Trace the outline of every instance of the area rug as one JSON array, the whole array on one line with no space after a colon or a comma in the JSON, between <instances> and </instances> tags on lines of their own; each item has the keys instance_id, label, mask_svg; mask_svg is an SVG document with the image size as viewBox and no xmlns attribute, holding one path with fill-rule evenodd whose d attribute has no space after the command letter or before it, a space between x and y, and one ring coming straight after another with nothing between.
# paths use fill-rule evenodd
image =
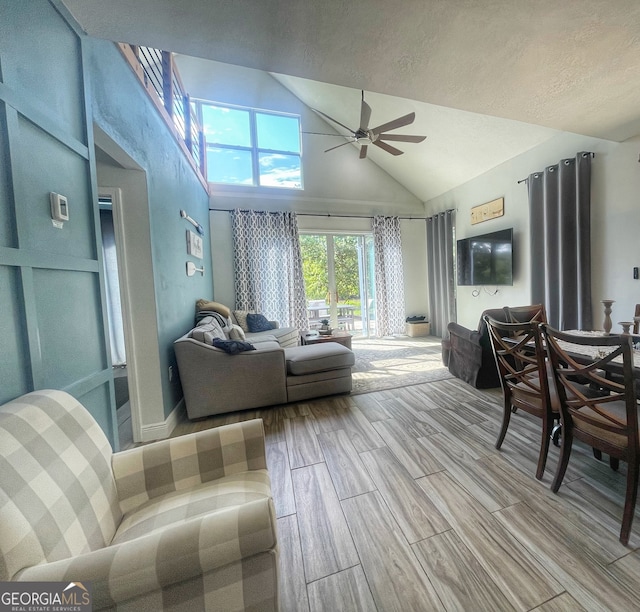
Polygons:
<instances>
[{"instance_id":1,"label":"area rug","mask_svg":"<svg viewBox=\"0 0 640 612\"><path fill-rule=\"evenodd\" d=\"M353 387L352 394L358 394L397 388L445 379L452 377L447 368L443 366L442 361L440 339L431 337L415 338L404 336L382 339L353 339L352 346L355 356L355 365L352 370L353 376Z\"/></svg>"}]
</instances>

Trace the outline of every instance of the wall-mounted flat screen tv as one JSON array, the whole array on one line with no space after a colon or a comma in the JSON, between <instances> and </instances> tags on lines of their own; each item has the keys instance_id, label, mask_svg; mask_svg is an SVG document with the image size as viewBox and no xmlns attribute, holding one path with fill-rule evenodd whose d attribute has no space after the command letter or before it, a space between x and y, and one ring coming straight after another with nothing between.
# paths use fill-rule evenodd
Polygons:
<instances>
[{"instance_id":1,"label":"wall-mounted flat screen tv","mask_svg":"<svg viewBox=\"0 0 640 612\"><path fill-rule=\"evenodd\" d=\"M513 285L513 228L463 239L457 241L457 275L458 285L465 286L494 285Z\"/></svg>"}]
</instances>

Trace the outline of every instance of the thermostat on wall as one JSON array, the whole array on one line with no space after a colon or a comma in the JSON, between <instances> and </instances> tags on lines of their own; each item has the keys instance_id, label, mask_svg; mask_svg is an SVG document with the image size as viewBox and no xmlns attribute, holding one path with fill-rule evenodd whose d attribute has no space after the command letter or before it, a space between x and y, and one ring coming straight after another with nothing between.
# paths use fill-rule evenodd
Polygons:
<instances>
[{"instance_id":1,"label":"thermostat on wall","mask_svg":"<svg viewBox=\"0 0 640 612\"><path fill-rule=\"evenodd\" d=\"M51 192L50 195L51 212L52 222L54 226L60 228L63 226L63 222L69 220L68 200L65 196Z\"/></svg>"}]
</instances>

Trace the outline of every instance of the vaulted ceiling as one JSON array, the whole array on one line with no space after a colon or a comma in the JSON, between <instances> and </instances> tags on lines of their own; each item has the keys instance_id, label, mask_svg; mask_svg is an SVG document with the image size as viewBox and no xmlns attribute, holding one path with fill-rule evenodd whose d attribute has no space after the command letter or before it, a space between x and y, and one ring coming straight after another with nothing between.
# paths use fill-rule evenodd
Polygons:
<instances>
[{"instance_id":1,"label":"vaulted ceiling","mask_svg":"<svg viewBox=\"0 0 640 612\"><path fill-rule=\"evenodd\" d=\"M149 46L270 72L304 102L351 126L358 127L361 88L373 110L372 126L415 110L417 122L397 132L427 135L424 143L403 145L404 155L394 157L380 150L372 150L369 157L424 201L428 200L553 137L559 130L620 141L640 133L640 4L635 0L536 0L405 0L401 3L388 0L180 0L62 0L83 28L95 37Z\"/></svg>"}]
</instances>

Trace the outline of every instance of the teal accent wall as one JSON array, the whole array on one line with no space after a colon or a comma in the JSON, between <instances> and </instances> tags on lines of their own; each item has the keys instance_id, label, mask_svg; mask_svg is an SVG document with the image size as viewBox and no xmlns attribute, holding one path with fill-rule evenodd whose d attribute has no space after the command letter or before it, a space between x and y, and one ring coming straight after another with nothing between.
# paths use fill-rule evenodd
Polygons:
<instances>
[{"instance_id":1,"label":"teal accent wall","mask_svg":"<svg viewBox=\"0 0 640 612\"><path fill-rule=\"evenodd\" d=\"M90 79L92 93L91 100L93 120L116 144L144 170L147 182L149 223L151 238L151 258L155 295L161 382L165 419L183 396L177 375L170 383L168 375L169 365L177 372L173 341L193 327L196 299L203 297L213 298L212 274L209 268L210 256L210 238L208 230L203 237L205 257L197 266L205 265L206 274L186 277L185 266L187 260L195 260L186 253L186 230L195 228L179 216L180 209L184 209L204 227L208 229L209 197L177 143L119 50L112 42L91 38L86 41L86 71Z\"/></svg>"},{"instance_id":2,"label":"teal accent wall","mask_svg":"<svg viewBox=\"0 0 640 612\"><path fill-rule=\"evenodd\" d=\"M57 5L44 0L4 0L0 6L0 307L2 314L0 318L0 403L35 389L50 388L65 389L85 404L101 425L114 446L118 447L112 385L103 314L102 265L96 230L95 186L91 178L95 174L82 57L83 38L60 13ZM51 225L49 192L62 193L69 199L70 220L60 230Z\"/></svg>"},{"instance_id":3,"label":"teal accent wall","mask_svg":"<svg viewBox=\"0 0 640 612\"><path fill-rule=\"evenodd\" d=\"M145 170L149 197L148 209L153 265L148 272L154 279L160 363L164 417L168 416L183 397L177 376L170 384L167 367L175 364L172 342L192 326L196 298L213 296L211 274L189 278L185 275L187 225L178 212L184 207L207 228L208 195L115 44L83 35L59 0L3 0L0 4L0 314L0 404L36 388L66 389L86 406L102 426L114 447L118 448L113 383L107 338L93 135L93 121ZM70 219L61 230L52 227L48 192L64 193L69 199ZM205 262L211 261L209 236L205 236Z\"/></svg>"}]
</instances>

